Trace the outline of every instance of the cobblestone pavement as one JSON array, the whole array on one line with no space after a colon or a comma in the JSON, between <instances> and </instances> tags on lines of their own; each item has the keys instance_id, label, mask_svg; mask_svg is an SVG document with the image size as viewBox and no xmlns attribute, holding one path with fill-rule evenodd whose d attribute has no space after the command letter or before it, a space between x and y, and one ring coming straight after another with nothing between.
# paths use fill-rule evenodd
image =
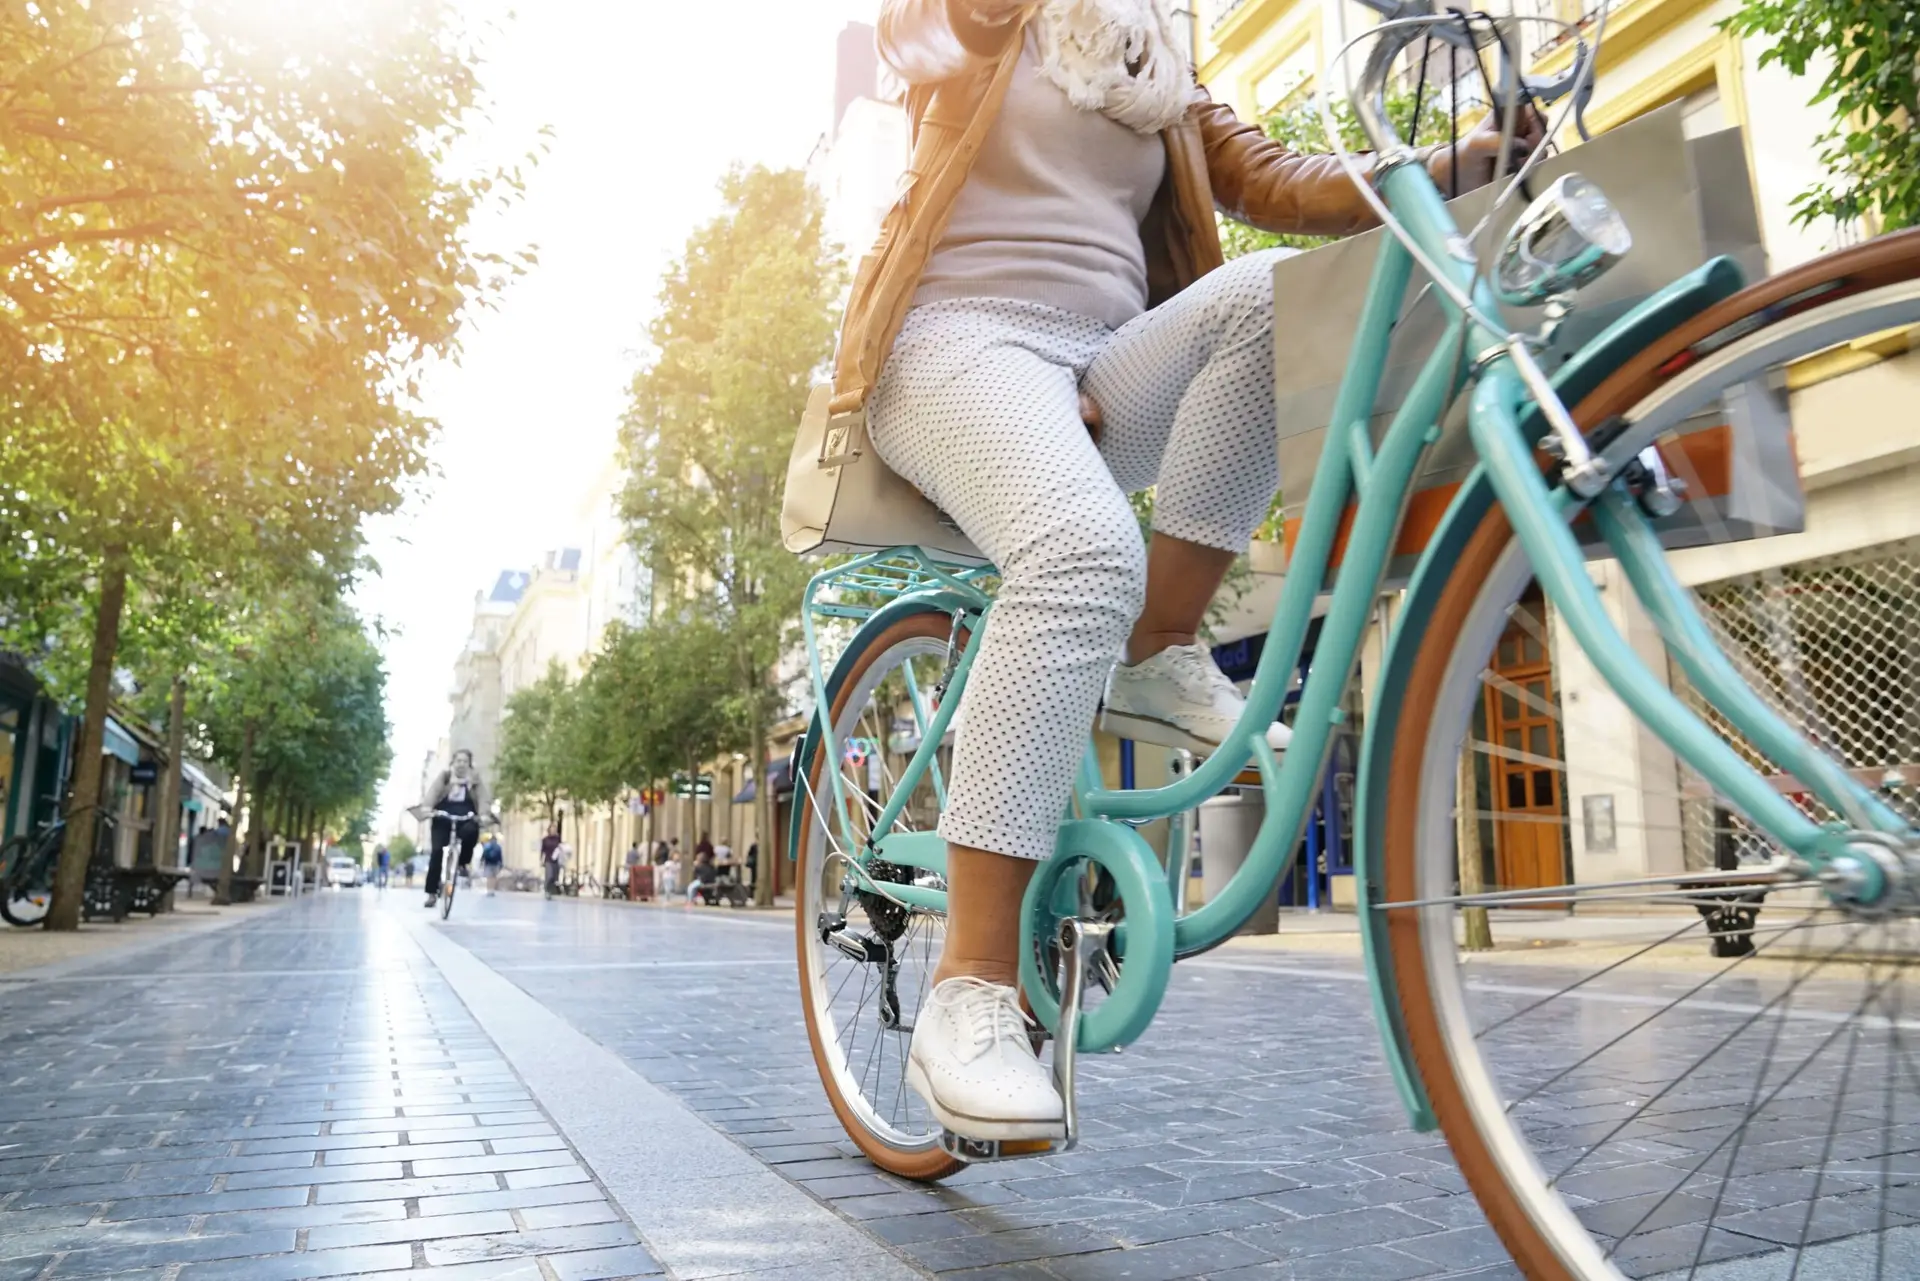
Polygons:
<instances>
[{"instance_id":1,"label":"cobblestone pavement","mask_svg":"<svg viewBox=\"0 0 1920 1281\"><path fill-rule=\"evenodd\" d=\"M827 1107L814 1070L795 993L789 923L717 910L652 910L589 902L542 903L514 898L492 900L453 923L448 933L786 1175L930 1271L994 1281L1165 1281L1189 1277L1318 1281L1519 1277L1437 1136L1411 1133L1384 1068L1358 963L1346 958L1226 951L1179 966L1157 1023L1126 1054L1081 1060L1084 1147L1065 1156L972 1168L934 1189L886 1176L856 1154ZM1834 1070L1803 1072L1780 1096L1786 1114L1754 1126L1716 1208L1717 1179L1668 1196L1728 1130L1727 1113L1751 1102L1752 1073L1737 1062L1691 1080L1691 1096L1586 1156L1564 1186L1595 1231L1625 1234L1615 1261L1631 1276L1682 1275L1700 1259L1700 1277L1786 1278L1780 1243L1800 1240L1814 1167L1850 1154L1823 1150ZM1611 1082L1572 1077L1531 1104L1528 1123L1550 1158L1618 1128L1618 1116L1751 1019L1780 984L1740 979L1710 989L1719 999L1622 1064ZM1540 1083L1553 1077L1573 1046L1605 1044L1701 978L1655 974L1589 990L1516 1027L1500 1053L1505 1068ZM1812 1241L1876 1227L1875 1168L1892 1183L1920 1183L1920 1121L1899 1126L1902 1164L1885 1167L1878 1149L1853 1145L1854 1173L1824 1182ZM1489 972L1488 999L1513 1012L1537 1005L1569 976L1532 966ZM1874 1275L1877 1259L1856 1242L1808 1251L1797 1277L1851 1281ZM1886 1276L1920 1276L1920 1244L1904 1228L1890 1233ZM1784 1038L1801 1044L1838 1026L1832 1001ZM1889 1225L1920 1219L1920 1198L1902 1185L1889 1201ZM1850 1105L1854 1131L1879 1135L1878 1095ZM1702 1248L1702 1223L1720 1221Z\"/></svg>"},{"instance_id":2,"label":"cobblestone pavement","mask_svg":"<svg viewBox=\"0 0 1920 1281\"><path fill-rule=\"evenodd\" d=\"M375 1273L449 1281L584 1281L661 1272L633 1229L407 933L375 912L328 894L202 938L178 940L42 981L0 981L6 1028L0 1043L0 1279L112 1277L119 1281L273 1281Z\"/></svg>"},{"instance_id":3,"label":"cobblestone pavement","mask_svg":"<svg viewBox=\"0 0 1920 1281\"><path fill-rule=\"evenodd\" d=\"M444 927L408 896L351 891L317 896L231 928L36 978L0 977L0 1280L105 1277L182 1281L371 1275L570 1281L652 1275L761 1281L834 1273L890 1281L931 1274L977 1281L1255 1281L1399 1281L1518 1277L1436 1136L1412 1134L1386 1077L1358 965L1346 957L1229 949L1180 966L1158 1023L1124 1055L1083 1060L1084 1147L1064 1156L971 1168L936 1188L895 1180L857 1156L826 1106L806 1044L785 918L518 896L464 897ZM1796 1281L1857 1281L1883 1264L1856 1234L1886 1217L1885 1276L1920 1276L1920 1119L1889 1118L1804 1047L1829 1043L1844 1007L1807 989L1803 1013L1769 1048L1803 1069L1774 1081L1792 1106L1750 1128L1734 1178L1681 1187L1756 1087L1728 1065L1701 1075L1679 1107L1633 1111L1649 1092L1780 995L1777 980L1742 980L1609 1079L1558 1078L1574 1047L1611 1044L1698 976L1659 975L1595 985L1500 1048L1502 1072L1543 1087L1526 1123L1548 1153L1610 1139L1562 1183L1596 1232L1626 1234L1617 1259L1632 1277L1697 1275L1716 1281L1787 1281L1779 1244L1815 1228ZM1475 988L1497 1009L1523 1015L1563 981L1549 966L1490 968ZM1845 1059L1881 1067L1885 1051L1870 1044ZM1840 1171L1815 1188L1803 1170L1820 1163Z\"/></svg>"}]
</instances>

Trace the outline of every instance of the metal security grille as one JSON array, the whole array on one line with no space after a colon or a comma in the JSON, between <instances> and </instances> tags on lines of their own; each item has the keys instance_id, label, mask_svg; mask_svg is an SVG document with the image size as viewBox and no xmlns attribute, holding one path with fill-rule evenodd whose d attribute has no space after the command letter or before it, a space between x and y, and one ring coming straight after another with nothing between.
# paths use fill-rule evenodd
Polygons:
<instances>
[{"instance_id":1,"label":"metal security grille","mask_svg":"<svg viewBox=\"0 0 1920 1281\"><path fill-rule=\"evenodd\" d=\"M1747 680L1791 723L1828 750L1909 818L1920 818L1920 539L1909 539L1721 581L1696 589L1704 615ZM1686 865L1700 869L1772 856L1771 843L1707 796L1704 782L1682 766L1680 780ZM1752 748L1689 684L1676 664L1671 664L1672 687L1743 755L1819 821L1838 817Z\"/></svg>"}]
</instances>

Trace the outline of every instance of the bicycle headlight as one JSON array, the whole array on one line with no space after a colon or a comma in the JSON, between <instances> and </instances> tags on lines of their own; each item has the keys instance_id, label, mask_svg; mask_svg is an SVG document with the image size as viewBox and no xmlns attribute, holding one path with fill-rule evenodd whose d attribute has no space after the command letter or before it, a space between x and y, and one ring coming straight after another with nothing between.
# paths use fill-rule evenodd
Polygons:
<instances>
[{"instance_id":1,"label":"bicycle headlight","mask_svg":"<svg viewBox=\"0 0 1920 1281\"><path fill-rule=\"evenodd\" d=\"M1499 298L1508 305L1531 306L1582 287L1598 277L1629 251L1633 239L1624 221L1598 186L1577 173L1565 173L1532 202L1509 232L1499 256L1496 277Z\"/></svg>"}]
</instances>

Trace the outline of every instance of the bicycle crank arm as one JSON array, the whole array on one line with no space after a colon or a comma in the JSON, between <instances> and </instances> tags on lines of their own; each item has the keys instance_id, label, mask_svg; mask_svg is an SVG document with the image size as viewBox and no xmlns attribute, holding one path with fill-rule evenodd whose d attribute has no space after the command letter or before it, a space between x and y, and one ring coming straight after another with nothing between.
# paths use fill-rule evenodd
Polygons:
<instances>
[{"instance_id":1,"label":"bicycle crank arm","mask_svg":"<svg viewBox=\"0 0 1920 1281\"><path fill-rule=\"evenodd\" d=\"M939 1146L951 1156L971 1164L1065 1153L1076 1148L1078 1140L1077 1098L1075 1092L1075 1059L1082 1005L1088 973L1106 950L1104 945L1113 929L1112 923L1068 919L1061 922L1059 938L1060 964L1058 980L1060 994L1058 1027L1053 1042L1052 1076L1063 1103L1064 1135L1056 1140L984 1140L967 1138L943 1129Z\"/></svg>"}]
</instances>

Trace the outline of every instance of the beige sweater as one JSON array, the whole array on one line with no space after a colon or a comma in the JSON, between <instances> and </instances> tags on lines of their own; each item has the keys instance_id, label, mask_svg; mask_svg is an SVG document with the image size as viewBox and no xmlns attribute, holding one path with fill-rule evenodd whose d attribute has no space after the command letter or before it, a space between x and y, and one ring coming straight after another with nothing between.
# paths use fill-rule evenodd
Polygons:
<instances>
[{"instance_id":1,"label":"beige sweater","mask_svg":"<svg viewBox=\"0 0 1920 1281\"><path fill-rule=\"evenodd\" d=\"M1139 227L1167 170L1165 146L1157 135L1142 135L1102 114L1074 107L1063 91L1042 75L1030 33L1001 111L991 127L914 296L914 305L955 298L1006 298L1040 303L1090 317L1114 329L1145 310L1148 295L1145 252Z\"/></svg>"}]
</instances>

